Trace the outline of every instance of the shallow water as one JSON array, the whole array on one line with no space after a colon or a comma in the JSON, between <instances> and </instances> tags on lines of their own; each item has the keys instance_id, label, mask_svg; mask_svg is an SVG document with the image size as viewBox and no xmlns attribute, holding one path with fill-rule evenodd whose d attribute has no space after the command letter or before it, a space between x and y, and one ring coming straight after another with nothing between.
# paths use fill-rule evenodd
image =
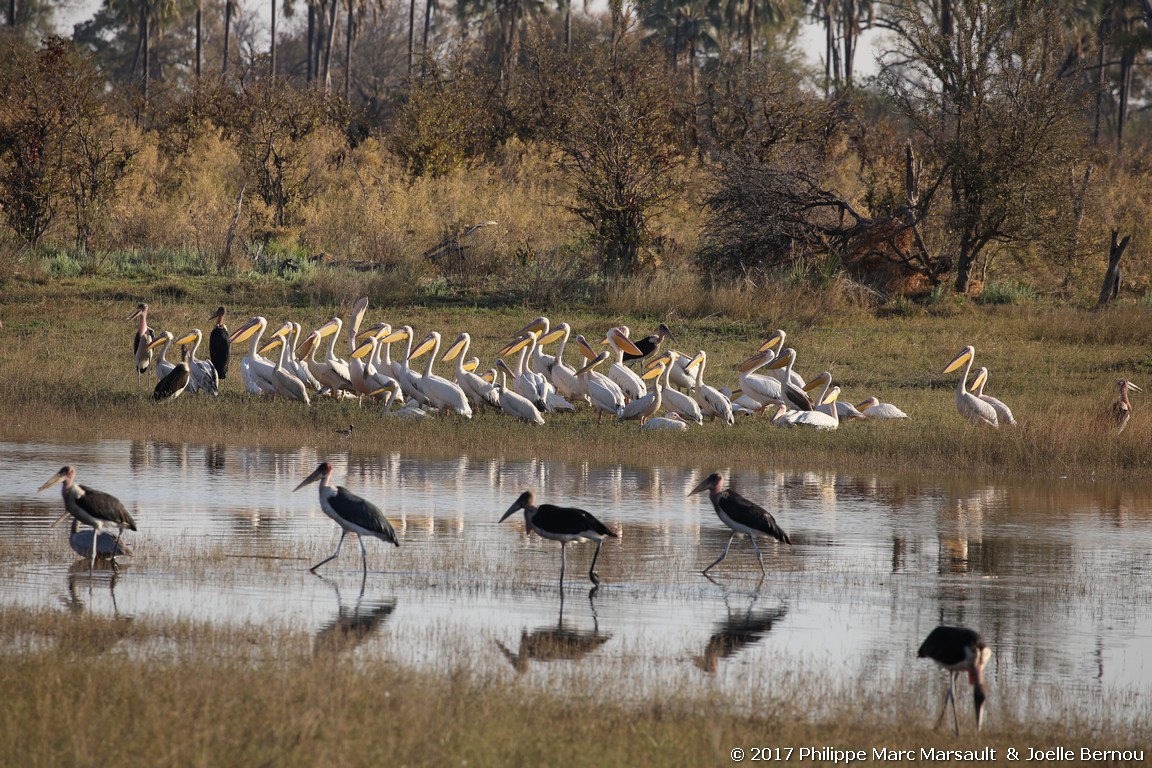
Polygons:
<instances>
[{"instance_id":1,"label":"shallow water","mask_svg":"<svg viewBox=\"0 0 1152 768\"><path fill-rule=\"evenodd\" d=\"M722 551L729 536L704 494L688 497L705 468L475 459L425 460L407 454L367 455L350 448L343 453L126 441L78 444L0 444L0 533L17 556L0 569L0 603L104 614L303 629L314 635L314 647L420 668L492 665L554 686L594 671L607 676L620 696L674 689L688 679L737 701L777 670L812 670L849 689L858 680L912 680L934 708L944 676L914 654L921 640L939 623L978 628L994 649L989 674L992 691L1035 691L1034 714L1058 716L1042 702L1046 692L1148 710L1152 683L1152 486L1053 482L995 485L967 480L720 469L735 488L767 508L793 539L793 546L763 545L768 575L763 581L747 539L738 539L710 581L698 573ZM63 509L58 486L37 495L36 489L66 462L77 466L79 482L118 495L139 523L124 539L136 550L117 573L77 566L64 526L46 527ZM605 543L597 569L605 584L590 598L587 571L594 545L569 546L565 599L560 602L558 544L525 535L522 515L497 523L504 511L524 488L535 488L540 501L583 507L622 534ZM336 481L380 505L396 526L402 547L367 541L369 573L362 581L358 543L349 537L339 558L313 576L307 568L334 550L339 530L319 509L315 485L292 491L324 459L336 464Z\"/></svg>"}]
</instances>

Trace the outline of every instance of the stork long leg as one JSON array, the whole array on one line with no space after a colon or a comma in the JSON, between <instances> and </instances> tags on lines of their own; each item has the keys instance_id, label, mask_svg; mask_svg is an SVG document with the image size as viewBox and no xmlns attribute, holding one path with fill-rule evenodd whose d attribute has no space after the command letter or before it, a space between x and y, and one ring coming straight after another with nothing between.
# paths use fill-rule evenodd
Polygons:
<instances>
[{"instance_id":1,"label":"stork long leg","mask_svg":"<svg viewBox=\"0 0 1152 768\"><path fill-rule=\"evenodd\" d=\"M955 679L955 673L949 672L949 684L944 699L942 708L937 720L936 728L939 728L948 710L949 701L953 701L953 710L955 718L955 710L953 692L953 683ZM958 723L957 725L957 733L958 731Z\"/></svg>"},{"instance_id":2,"label":"stork long leg","mask_svg":"<svg viewBox=\"0 0 1152 768\"><path fill-rule=\"evenodd\" d=\"M757 544L754 536L750 535L748 536L756 553L762 573L762 576L766 576L766 572L763 560L762 553Z\"/></svg>"},{"instance_id":3,"label":"stork long leg","mask_svg":"<svg viewBox=\"0 0 1152 768\"><path fill-rule=\"evenodd\" d=\"M952 672L950 677L949 696L951 701L954 723L954 727L956 735L959 735L959 729L954 690L954 686L958 673L956 672Z\"/></svg>"},{"instance_id":4,"label":"stork long leg","mask_svg":"<svg viewBox=\"0 0 1152 768\"><path fill-rule=\"evenodd\" d=\"M321 561L310 568L310 572L315 572L318 568L336 558L339 554L344 540L347 533L347 529L342 529L342 533L335 552L329 557Z\"/></svg>"},{"instance_id":5,"label":"stork long leg","mask_svg":"<svg viewBox=\"0 0 1152 768\"><path fill-rule=\"evenodd\" d=\"M565 571L566 559L566 542L561 542L561 563L560 582L561 592L563 589L563 584Z\"/></svg>"},{"instance_id":6,"label":"stork long leg","mask_svg":"<svg viewBox=\"0 0 1152 768\"><path fill-rule=\"evenodd\" d=\"M728 553L733 540L736 537L737 533L733 532L729 539L727 544L719 558L708 566L702 571L703 574L707 574L709 570L725 559Z\"/></svg>"},{"instance_id":7,"label":"stork long leg","mask_svg":"<svg viewBox=\"0 0 1152 768\"><path fill-rule=\"evenodd\" d=\"M97 540L99 532L99 527L93 527L91 550L90 572L94 570L97 548Z\"/></svg>"},{"instance_id":8,"label":"stork long leg","mask_svg":"<svg viewBox=\"0 0 1152 768\"><path fill-rule=\"evenodd\" d=\"M362 555L362 565L363 571L366 575L367 568L366 561L366 550L363 539L362 535L357 534L357 539L359 543L361 549Z\"/></svg>"},{"instance_id":9,"label":"stork long leg","mask_svg":"<svg viewBox=\"0 0 1152 768\"><path fill-rule=\"evenodd\" d=\"M603 541L602 539L597 541L597 546L592 561L589 572L589 577L594 585L599 586L600 582L598 575L595 572L595 565L600 552Z\"/></svg>"}]
</instances>

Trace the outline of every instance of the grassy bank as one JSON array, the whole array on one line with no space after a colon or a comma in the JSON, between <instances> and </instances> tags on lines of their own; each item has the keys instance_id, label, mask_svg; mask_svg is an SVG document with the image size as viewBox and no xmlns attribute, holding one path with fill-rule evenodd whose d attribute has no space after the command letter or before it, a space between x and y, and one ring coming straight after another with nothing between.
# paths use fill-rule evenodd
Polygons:
<instances>
[{"instance_id":1,"label":"grassy bank","mask_svg":"<svg viewBox=\"0 0 1152 768\"><path fill-rule=\"evenodd\" d=\"M12 764L27 765L371 765L729 765L731 748L744 747L748 760L756 747L865 749L995 749L1001 758L1008 747L1066 745L1138 749L1147 736L1118 712L1113 726L1090 728L1073 720L1038 727L1012 714L1011 702L1028 694L998 690L996 721L981 735L932 730L936 692L904 696L902 684L834 690L818 687L818 675L793 671L779 676L777 685L750 694L747 706L715 699L705 682L684 681L682 689L636 707L621 704L618 692L579 684L573 697L556 697L501 665L436 675L405 670L383 658L358 654L354 637L343 647L313 648L305 633L195 626L189 623L115 619L8 608L0 611L0 635L7 663L0 665L0 683L12 693L0 726L0 748Z\"/></svg>"},{"instance_id":2,"label":"grassy bank","mask_svg":"<svg viewBox=\"0 0 1152 768\"><path fill-rule=\"evenodd\" d=\"M763 420L742 420L734 429L711 424L682 434L646 434L631 424L600 424L588 413L556 415L543 428L530 428L488 411L468 422L450 417L411 424L385 420L374 406L320 400L310 408L282 402L264 402L244 395L236 367L217 400L186 395L173 403L155 404L148 399L155 379L137 382L130 351L134 325L125 319L139 300L151 303L153 327L182 332L192 327L209 328L208 316L220 302L228 305L234 329L250 314L265 314L272 324L290 318L314 328L332 313L345 314L360 286L350 276L321 276L327 286L342 285L341 291L315 291L316 279L304 284L269 280L144 278L134 281L88 278L50 279L38 276L7 280L0 318L0 406L5 414L0 437L21 441L111 438L346 447L333 430L354 422L356 451L406 450L434 455L548 456L573 460L805 467L871 471L977 472L990 476L1152 478L1152 418L1141 394L1132 396L1135 415L1126 432L1116 436L1105 419L1119 377L1141 379L1151 365L1152 310L1139 303L1098 311L1034 303L1011 307L944 302L887 316L797 290L735 296L731 314L708 313L688 300L701 291L668 284L605 297L598 310L547 309L554 322L565 320L591 338L612 324L627 323L639 334L651 333L658 319L668 319L684 352L709 351L709 383L737 385L731 366L749 354L775 327L784 328L799 354L797 369L809 377L827 367L853 403L873 394L912 415L906 423L850 423L834 433L773 429ZM510 334L540 312L528 304L479 306L445 299L400 304L388 293L372 296L366 320L412 325L418 337L435 328L449 339L464 329L473 334L473 350L488 365ZM988 391L1013 407L1021 426L997 431L969 427L957 414L952 400L959 375L940 372L964 343L976 345L977 363L992 369ZM620 311L619 295L626 295L635 312ZM664 312L656 313L660 289L666 297ZM721 295L711 294L714 308L725 309Z\"/></svg>"}]
</instances>

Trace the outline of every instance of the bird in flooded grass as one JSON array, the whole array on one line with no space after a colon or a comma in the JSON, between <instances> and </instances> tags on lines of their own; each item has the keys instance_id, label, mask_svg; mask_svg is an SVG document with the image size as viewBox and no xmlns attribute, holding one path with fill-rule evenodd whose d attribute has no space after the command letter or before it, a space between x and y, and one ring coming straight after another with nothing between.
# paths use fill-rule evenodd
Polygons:
<instances>
[{"instance_id":1,"label":"bird in flooded grass","mask_svg":"<svg viewBox=\"0 0 1152 768\"><path fill-rule=\"evenodd\" d=\"M974 380L969 388L979 399L991 405L996 412L999 424L1016 427L1017 423L1010 408L1000 400L990 395L985 395L983 391L988 379L988 368L980 367Z\"/></svg>"},{"instance_id":2,"label":"bird in flooded grass","mask_svg":"<svg viewBox=\"0 0 1152 768\"><path fill-rule=\"evenodd\" d=\"M957 675L961 672L968 672L969 682L972 686L977 730L981 728L986 694L984 669L991 655L991 650L983 638L975 631L967 628L947 626L937 626L921 644L917 654L918 658L929 658L950 673L950 680L944 702L944 706L937 721L937 728L945 715L949 702L952 703L955 731L960 734L955 704L954 687Z\"/></svg>"},{"instance_id":3,"label":"bird in flooded grass","mask_svg":"<svg viewBox=\"0 0 1152 768\"><path fill-rule=\"evenodd\" d=\"M762 575L766 575L762 554L756 542L756 537L770 537L786 544L791 544L789 536L776 522L771 514L761 507L729 488L725 488L722 475L714 471L687 495L694 495L707 490L715 511L721 521L733 531L721 556L701 572L706 575L709 570L724 560L735 537L742 533L748 535L758 559Z\"/></svg>"},{"instance_id":4,"label":"bird in flooded grass","mask_svg":"<svg viewBox=\"0 0 1152 768\"><path fill-rule=\"evenodd\" d=\"M95 559L110 561L115 568L116 563L115 558L119 556L131 556L132 552L123 542L109 533L101 532L96 535L96 546ZM76 517L72 518L69 540L70 547L77 555L86 560L92 558L92 544L93 536L87 531L79 531L79 525L80 521ZM70 514L66 512L50 525L55 525Z\"/></svg>"},{"instance_id":5,"label":"bird in flooded grass","mask_svg":"<svg viewBox=\"0 0 1152 768\"><path fill-rule=\"evenodd\" d=\"M339 525L343 531L334 554L309 568L313 572L339 555L344 540L349 531L356 534L361 547L363 571L367 572L366 553L363 538L367 536L375 537L399 547L399 543L393 527L378 507L341 486L331 485L334 468L330 462L323 462L293 490L298 490L311 483L319 481L319 500L322 511Z\"/></svg>"},{"instance_id":6,"label":"bird in flooded grass","mask_svg":"<svg viewBox=\"0 0 1152 768\"><path fill-rule=\"evenodd\" d=\"M37 490L42 491L58 483L63 483L62 494L66 511L79 521L93 529L90 539L90 567L94 567L96 556L101 548L98 537L106 527L114 527L118 528L117 543L124 529L137 530L136 523L119 499L109 494L75 482L76 472L74 467L65 465Z\"/></svg>"},{"instance_id":7,"label":"bird in flooded grass","mask_svg":"<svg viewBox=\"0 0 1152 768\"><path fill-rule=\"evenodd\" d=\"M536 505L534 493L530 490L523 492L501 518L502 522L519 510L524 510L526 530L535 532L544 538L561 542L561 560L560 585L562 590L566 564L566 546L569 542L581 540L597 541L597 545L588 574L592 584L599 586L600 580L594 569L605 537L617 538L619 536L587 511L577 508L561 507L549 504Z\"/></svg>"},{"instance_id":8,"label":"bird in flooded grass","mask_svg":"<svg viewBox=\"0 0 1152 768\"><path fill-rule=\"evenodd\" d=\"M964 364L964 372L957 385L955 397L956 408L961 415L971 423L976 424L985 424L994 428L998 428L999 422L996 411L992 405L980 399L968 390L966 385L975 353L973 346L969 345L963 348L944 369L943 373L951 373Z\"/></svg>"},{"instance_id":9,"label":"bird in flooded grass","mask_svg":"<svg viewBox=\"0 0 1152 768\"><path fill-rule=\"evenodd\" d=\"M1119 394L1111 407L1111 418L1118 434L1126 428L1131 417L1132 408L1128 398L1128 391L1142 392L1141 388L1126 379L1121 378L1117 382Z\"/></svg>"}]
</instances>

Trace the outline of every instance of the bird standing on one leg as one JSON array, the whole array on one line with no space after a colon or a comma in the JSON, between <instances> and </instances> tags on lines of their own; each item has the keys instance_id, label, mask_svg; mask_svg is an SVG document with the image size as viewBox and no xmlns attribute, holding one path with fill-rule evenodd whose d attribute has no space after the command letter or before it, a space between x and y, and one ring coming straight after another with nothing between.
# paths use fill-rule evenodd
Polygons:
<instances>
[{"instance_id":1,"label":"bird standing on one leg","mask_svg":"<svg viewBox=\"0 0 1152 768\"><path fill-rule=\"evenodd\" d=\"M721 556L701 572L706 575L709 570L726 558L732 542L738 534L743 533L748 535L756 553L762 573L766 575L762 554L755 540L757 536L771 537L786 544L791 544L789 537L777 524L773 517L764 509L731 489L723 489L723 477L718 473L712 473L688 494L693 495L708 490L710 499L718 516L733 532Z\"/></svg>"},{"instance_id":2,"label":"bird standing on one leg","mask_svg":"<svg viewBox=\"0 0 1152 768\"><path fill-rule=\"evenodd\" d=\"M561 542L561 561L560 584L562 589L566 560L566 543L578 540L593 540L598 543L589 571L589 578L596 587L601 582L594 570L601 549L603 536L617 538L617 534L584 509L562 507L546 504L536 506L533 491L524 491L500 519L501 523L518 510L523 510L528 531L535 531L541 537Z\"/></svg>"},{"instance_id":3,"label":"bird standing on one leg","mask_svg":"<svg viewBox=\"0 0 1152 768\"><path fill-rule=\"evenodd\" d=\"M342 532L335 553L310 568L312 572L338 556L345 537L349 532L356 533L361 547L363 571L367 570L366 553L363 536L373 536L399 547L399 543L393 527L378 507L341 486L332 486L331 481L334 470L332 463L324 462L293 490L298 490L311 483L320 481L319 498L322 511L342 527Z\"/></svg>"},{"instance_id":4,"label":"bird standing on one leg","mask_svg":"<svg viewBox=\"0 0 1152 768\"><path fill-rule=\"evenodd\" d=\"M950 680L944 702L944 706L937 721L938 728L947 710L948 702L952 703L955 730L959 735L959 728L955 705L954 686L957 675L961 672L968 672L969 681L973 688L973 693L977 731L982 727L983 708L986 698L985 680L983 671L992 652L978 632L967 628L944 626L938 626L927 637L918 650L918 658L930 658L950 673Z\"/></svg>"}]
</instances>

